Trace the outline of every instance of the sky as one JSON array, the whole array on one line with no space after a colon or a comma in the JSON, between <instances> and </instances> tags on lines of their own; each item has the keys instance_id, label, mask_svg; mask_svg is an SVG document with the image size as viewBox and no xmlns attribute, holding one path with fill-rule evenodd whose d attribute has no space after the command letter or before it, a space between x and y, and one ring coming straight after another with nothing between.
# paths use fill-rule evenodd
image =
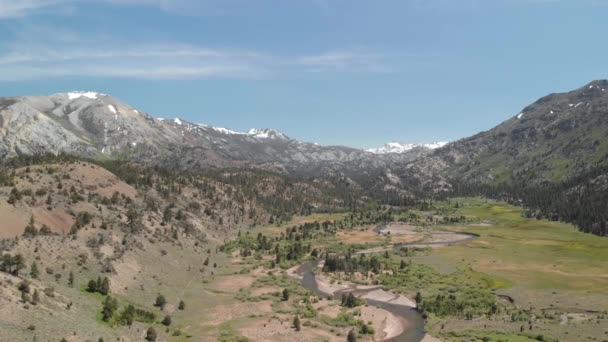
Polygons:
<instances>
[{"instance_id":1,"label":"sky","mask_svg":"<svg viewBox=\"0 0 608 342\"><path fill-rule=\"evenodd\" d=\"M172 117L244 131L254 128L275 128L294 138L329 145L337 144L358 147L376 147L390 141L424 143L459 139L488 129L520 112L524 107L546 94L572 90L596 79L608 78L608 51L606 23L608 0L182 0L0 0L0 96L47 94L79 90L104 92L156 117Z\"/></svg>"}]
</instances>

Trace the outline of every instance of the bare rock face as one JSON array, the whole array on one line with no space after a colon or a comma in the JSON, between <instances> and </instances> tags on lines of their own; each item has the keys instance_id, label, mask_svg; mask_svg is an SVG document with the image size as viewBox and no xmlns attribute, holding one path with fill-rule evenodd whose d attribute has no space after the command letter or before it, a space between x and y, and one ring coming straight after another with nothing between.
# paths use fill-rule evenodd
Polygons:
<instances>
[{"instance_id":1,"label":"bare rock face","mask_svg":"<svg viewBox=\"0 0 608 342\"><path fill-rule=\"evenodd\" d=\"M418 171L410 174L431 177L441 176L456 179L489 184L517 182L523 180L534 183L551 182L561 182L590 169L608 163L608 81L602 80L592 82L574 91L546 96L525 108L519 113L492 129L452 143L437 149L430 155L425 158L414 161L408 167Z\"/></svg>"}]
</instances>

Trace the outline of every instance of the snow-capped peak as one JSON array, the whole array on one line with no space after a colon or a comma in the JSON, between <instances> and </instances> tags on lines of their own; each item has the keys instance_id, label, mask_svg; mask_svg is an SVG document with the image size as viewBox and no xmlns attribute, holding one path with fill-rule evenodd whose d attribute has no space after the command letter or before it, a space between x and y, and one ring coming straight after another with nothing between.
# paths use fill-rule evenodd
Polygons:
<instances>
[{"instance_id":1,"label":"snow-capped peak","mask_svg":"<svg viewBox=\"0 0 608 342\"><path fill-rule=\"evenodd\" d=\"M379 148L367 149L366 151L377 154L398 153L404 153L411 150L416 148L435 149L445 146L449 142L435 142L427 144L413 144L411 143L407 144L396 142L390 142Z\"/></svg>"},{"instance_id":2,"label":"snow-capped peak","mask_svg":"<svg viewBox=\"0 0 608 342\"><path fill-rule=\"evenodd\" d=\"M214 130L224 134L233 135L245 135L245 133L240 132L231 130L226 128L220 127L210 127Z\"/></svg>"},{"instance_id":3,"label":"snow-capped peak","mask_svg":"<svg viewBox=\"0 0 608 342\"><path fill-rule=\"evenodd\" d=\"M255 138L270 139L268 138L275 139L282 139L286 140L289 139L286 135L276 130L272 129L251 129L247 134Z\"/></svg>"},{"instance_id":4,"label":"snow-capped peak","mask_svg":"<svg viewBox=\"0 0 608 342\"><path fill-rule=\"evenodd\" d=\"M68 99L70 100L74 100L79 98L84 97L91 99L96 99L101 96L107 96L104 94L90 91L84 92L86 91L73 91L75 92L71 92L67 93Z\"/></svg>"}]
</instances>

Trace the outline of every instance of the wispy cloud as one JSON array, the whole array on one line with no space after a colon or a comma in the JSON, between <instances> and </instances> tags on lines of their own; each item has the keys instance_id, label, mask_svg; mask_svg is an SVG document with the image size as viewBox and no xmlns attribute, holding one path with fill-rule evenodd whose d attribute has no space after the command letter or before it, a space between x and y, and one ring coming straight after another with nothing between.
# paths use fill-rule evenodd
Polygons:
<instances>
[{"instance_id":1,"label":"wispy cloud","mask_svg":"<svg viewBox=\"0 0 608 342\"><path fill-rule=\"evenodd\" d=\"M235 0L210 1L208 0L0 0L0 20L4 19L19 18L42 13L54 12L59 13L72 13L92 4L102 4L118 6L142 6L154 8L165 11L189 15L196 13L215 13L227 6L238 6L239 1Z\"/></svg>"},{"instance_id":2,"label":"wispy cloud","mask_svg":"<svg viewBox=\"0 0 608 342\"><path fill-rule=\"evenodd\" d=\"M334 71L357 72L385 72L389 70L385 62L385 56L381 54L356 50L336 50L319 54L300 57L295 62L304 67L309 71L318 72Z\"/></svg>"},{"instance_id":3,"label":"wispy cloud","mask_svg":"<svg viewBox=\"0 0 608 342\"><path fill-rule=\"evenodd\" d=\"M163 44L158 46L148 45L135 46L127 49L110 46L105 48L91 49L80 47L70 49L65 47L60 48L48 47L25 47L21 50L17 49L0 56L0 80L10 81L58 77L95 77L118 78L160 79L209 78L256 78L263 77L269 72L263 57L247 51L218 50L170 44Z\"/></svg>"},{"instance_id":4,"label":"wispy cloud","mask_svg":"<svg viewBox=\"0 0 608 342\"><path fill-rule=\"evenodd\" d=\"M325 72L378 72L388 70L383 55L369 52L338 50L330 52L300 56L289 56L266 53L254 50L233 48L219 48L179 43L171 41L159 41L135 43L115 38L75 32L52 27L22 25L15 27L13 36L0 43L0 81L34 80L47 78L68 77L125 78L134 79L173 79L216 78L249 79L276 77L296 73Z\"/></svg>"},{"instance_id":5,"label":"wispy cloud","mask_svg":"<svg viewBox=\"0 0 608 342\"><path fill-rule=\"evenodd\" d=\"M53 9L71 2L71 0L0 0L0 19L7 18L21 17L36 13L45 10Z\"/></svg>"}]
</instances>

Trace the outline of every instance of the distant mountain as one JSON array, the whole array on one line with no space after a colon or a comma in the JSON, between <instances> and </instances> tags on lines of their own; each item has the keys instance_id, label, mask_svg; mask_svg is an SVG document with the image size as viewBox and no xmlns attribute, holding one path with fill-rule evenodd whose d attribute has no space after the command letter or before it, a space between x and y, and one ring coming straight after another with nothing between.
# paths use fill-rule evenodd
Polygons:
<instances>
[{"instance_id":1,"label":"distant mountain","mask_svg":"<svg viewBox=\"0 0 608 342\"><path fill-rule=\"evenodd\" d=\"M186 169L217 167L254 166L276 171L301 173L305 171L337 170L347 166L352 169L383 167L394 160L408 161L423 155L424 151L414 151L410 154L380 158L366 151L342 146L322 146L293 139L274 129L253 129L248 132L239 132L224 128L192 123L179 118L171 119L155 118L106 94L91 92L71 92L45 96L25 96L0 99L0 158L47 153L55 154L65 153L92 158L126 158L137 161Z\"/></svg>"},{"instance_id":2,"label":"distant mountain","mask_svg":"<svg viewBox=\"0 0 608 342\"><path fill-rule=\"evenodd\" d=\"M390 143L379 149L364 150L342 146L323 146L293 139L279 131L270 129L253 129L247 132L239 132L224 128L192 123L179 118L163 119L155 118L108 95L94 92L74 92L43 96L29 96L0 98L0 159L23 155L64 153L95 159L119 159L176 170L193 171L212 168L254 168L285 174L339 189L354 189L389 203L399 203L411 196L448 196L466 193L500 196L530 204L552 218L565 218L589 231L605 234L608 219L604 213L608 190L608 81L600 79L574 91L545 96L494 128L451 143L415 144ZM597 200L582 207L579 198L593 198Z\"/></svg>"},{"instance_id":3,"label":"distant mountain","mask_svg":"<svg viewBox=\"0 0 608 342\"><path fill-rule=\"evenodd\" d=\"M247 132L239 132L225 128L192 123L182 119L159 119L142 112L106 94L91 92L62 93L49 96L31 96L0 98L0 158L31 154L63 152L91 158L114 159L119 158L184 170L194 170L202 168L251 167L304 176L332 176L343 177L361 186L393 191L449 191L454 180L489 184L510 183L524 179L532 183L559 182L608 162L608 80L592 82L575 91L543 97L495 128L452 143L414 144L389 143L379 149L363 150L342 146L324 146L292 139L281 132L271 129L253 129Z\"/></svg>"},{"instance_id":4,"label":"distant mountain","mask_svg":"<svg viewBox=\"0 0 608 342\"><path fill-rule=\"evenodd\" d=\"M559 182L598 166L608 164L608 81L602 80L592 82L576 90L567 93L551 94L540 99L495 128L455 142L437 150L428 158L420 163L430 167L441 168L446 176L488 183L512 182L524 179L537 183L544 181Z\"/></svg>"},{"instance_id":5,"label":"distant mountain","mask_svg":"<svg viewBox=\"0 0 608 342\"><path fill-rule=\"evenodd\" d=\"M436 142L428 144L406 144L398 142L392 142L386 143L383 147L377 148L367 149L366 151L377 154L382 154L395 153L399 154L401 153L405 153L414 149L426 149L431 150L445 146L449 142Z\"/></svg>"}]
</instances>

